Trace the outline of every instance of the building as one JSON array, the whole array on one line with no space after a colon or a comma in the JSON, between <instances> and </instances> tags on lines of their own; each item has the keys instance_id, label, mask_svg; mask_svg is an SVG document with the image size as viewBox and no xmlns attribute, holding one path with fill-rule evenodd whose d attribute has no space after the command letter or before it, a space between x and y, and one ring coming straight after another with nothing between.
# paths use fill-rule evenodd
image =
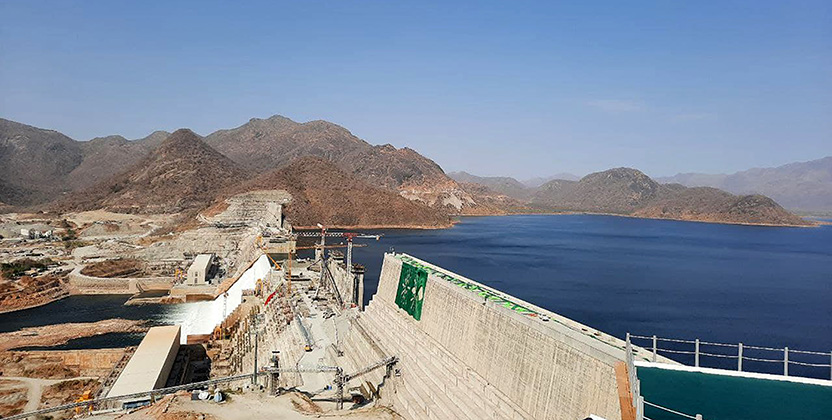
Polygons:
<instances>
[{"instance_id":1,"label":"building","mask_svg":"<svg viewBox=\"0 0 832 420\"><path fill-rule=\"evenodd\" d=\"M180 326L173 326L151 327L108 393L107 397L116 397L145 392L164 387L166 383L180 346ZM137 402L148 397L142 396L138 398L128 398L123 402L128 404Z\"/></svg>"},{"instance_id":2,"label":"building","mask_svg":"<svg viewBox=\"0 0 832 420\"><path fill-rule=\"evenodd\" d=\"M188 270L187 280L187 284L194 285L202 285L207 283L207 277L211 268L213 260L213 254L198 254Z\"/></svg>"}]
</instances>

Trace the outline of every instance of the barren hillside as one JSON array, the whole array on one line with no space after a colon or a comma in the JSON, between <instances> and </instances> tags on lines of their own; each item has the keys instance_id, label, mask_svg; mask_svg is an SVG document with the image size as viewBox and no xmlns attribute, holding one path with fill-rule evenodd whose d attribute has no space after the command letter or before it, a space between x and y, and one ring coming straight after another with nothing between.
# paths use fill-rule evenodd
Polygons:
<instances>
[{"instance_id":1,"label":"barren hillside","mask_svg":"<svg viewBox=\"0 0 832 420\"><path fill-rule=\"evenodd\" d=\"M683 220L753 224L800 225L809 225L810 223L797 216L791 214L770 198L760 195L752 195L736 196L718 189L706 187L684 188L666 198L655 201L644 207L635 211L633 215L641 217L678 219Z\"/></svg>"},{"instance_id":2,"label":"barren hillside","mask_svg":"<svg viewBox=\"0 0 832 420\"><path fill-rule=\"evenodd\" d=\"M240 185L229 187L223 195L225 197L248 191L281 189L289 192L293 196L292 201L287 207L287 215L295 226L315 226L318 222L330 226L345 226L431 227L446 227L450 225L448 216L437 210L416 202L409 201L394 192L372 186L339 168L327 160L316 157L303 157L295 160L289 164L261 175Z\"/></svg>"},{"instance_id":3,"label":"barren hillside","mask_svg":"<svg viewBox=\"0 0 832 420\"><path fill-rule=\"evenodd\" d=\"M125 172L87 189L74 193L54 206L59 210L88 210L100 208L123 212L146 213L172 213L190 209L198 209L207 206L223 188L238 184L246 179L246 173L229 159L206 145L198 135L187 129L181 129L173 133L151 154Z\"/></svg>"},{"instance_id":4,"label":"barren hillside","mask_svg":"<svg viewBox=\"0 0 832 420\"><path fill-rule=\"evenodd\" d=\"M324 121L298 123L281 116L274 116L267 119L254 119L235 129L217 131L204 139L207 143L236 162L250 169L260 171L276 168L299 157L312 156L323 158L334 163L343 170L357 176L372 185L397 191L409 199L419 201L451 213L466 214L478 207L478 203L433 161L406 147L398 149L389 144L374 146L355 136L343 127Z\"/></svg>"}]
</instances>

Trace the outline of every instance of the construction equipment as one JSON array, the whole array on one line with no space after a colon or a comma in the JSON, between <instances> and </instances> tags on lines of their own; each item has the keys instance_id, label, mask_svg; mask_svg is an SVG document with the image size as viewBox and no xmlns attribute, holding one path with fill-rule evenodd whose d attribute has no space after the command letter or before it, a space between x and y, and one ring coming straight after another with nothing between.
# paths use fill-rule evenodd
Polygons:
<instances>
[{"instance_id":1,"label":"construction equipment","mask_svg":"<svg viewBox=\"0 0 832 420\"><path fill-rule=\"evenodd\" d=\"M74 402L81 403L86 401L90 401L93 399L91 394L91 390L85 390L83 394ZM82 414L85 410L92 413L93 407L94 406L91 404L85 407L83 405L75 407L75 411L78 415Z\"/></svg>"},{"instance_id":2,"label":"construction equipment","mask_svg":"<svg viewBox=\"0 0 832 420\"><path fill-rule=\"evenodd\" d=\"M323 256L323 249L326 249L325 240L326 237L342 237L347 239L347 257L346 264L348 269L352 270L352 257L353 239L373 239L380 240L382 235L378 235L364 234L352 232L329 232L322 225L318 224L321 228L321 232L307 231L294 233L296 238L304 237L308 237L312 238L320 236L321 240L320 245L316 246L322 251L320 256L316 254L316 259L321 259Z\"/></svg>"},{"instance_id":3,"label":"construction equipment","mask_svg":"<svg viewBox=\"0 0 832 420\"><path fill-rule=\"evenodd\" d=\"M281 266L277 263L277 261L272 258L266 250L262 243L262 235L261 235L257 237L255 244L261 249L277 270L282 270Z\"/></svg>"},{"instance_id":4,"label":"construction equipment","mask_svg":"<svg viewBox=\"0 0 832 420\"><path fill-rule=\"evenodd\" d=\"M310 231L298 232L294 234L295 238L306 237L314 238L320 236L321 240L320 244L311 248L320 249L320 253L316 252L316 260L320 260L324 265L324 250L328 248L325 244L325 237L341 237L347 239L347 251L345 264L349 274L353 274L352 251L354 247L365 246L367 245L353 245L354 239L373 239L380 240L382 235L365 234L353 232L328 232L322 224L317 224L321 230L320 232Z\"/></svg>"}]
</instances>

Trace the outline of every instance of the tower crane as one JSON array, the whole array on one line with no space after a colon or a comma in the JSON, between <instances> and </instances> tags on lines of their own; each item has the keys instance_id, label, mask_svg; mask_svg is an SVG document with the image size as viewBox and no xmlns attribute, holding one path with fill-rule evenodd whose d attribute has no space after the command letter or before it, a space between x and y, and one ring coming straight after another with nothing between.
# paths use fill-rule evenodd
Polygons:
<instances>
[{"instance_id":1,"label":"tower crane","mask_svg":"<svg viewBox=\"0 0 832 420\"><path fill-rule=\"evenodd\" d=\"M335 237L347 238L347 248L346 263L348 270L352 271L352 257L353 239L373 239L380 240L382 235L376 235L351 232L328 232L326 228L320 224L317 226L321 228L321 232L311 231L298 232L294 235L298 238L301 237L307 237L312 238L320 236L321 240L320 244L321 254L320 258L323 259L323 249L325 249L325 237Z\"/></svg>"}]
</instances>

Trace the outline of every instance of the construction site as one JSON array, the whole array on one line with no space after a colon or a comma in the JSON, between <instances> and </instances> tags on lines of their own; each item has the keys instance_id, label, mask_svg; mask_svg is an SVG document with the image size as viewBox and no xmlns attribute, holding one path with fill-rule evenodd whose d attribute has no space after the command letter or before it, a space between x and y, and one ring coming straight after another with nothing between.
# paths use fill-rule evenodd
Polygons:
<instances>
[{"instance_id":1,"label":"construction site","mask_svg":"<svg viewBox=\"0 0 832 420\"><path fill-rule=\"evenodd\" d=\"M640 382L649 379L649 387L687 367L658 353L655 340L642 347L599 331L407 254L385 253L377 291L365 306L364 267L353 259L353 249L366 241L385 240L378 235L331 230L320 224L317 230L295 231L281 210L291 199L282 191L258 191L228 198L226 207L212 215L199 215L200 225L160 240L144 241L154 221L128 215L110 224L132 226L124 236L121 228L97 230L101 223L82 220L98 215L81 214L72 219L72 226L85 226L80 236L97 237L76 248L52 252L55 264L45 270L68 273L60 280L61 294L131 294L128 305L168 303L182 305L178 323L150 327L138 321L106 320L91 324L66 324L2 334L0 401L4 419L88 416L92 418L304 418L308 415L376 419L573 419L640 420L647 418ZM139 345L116 349L66 350L24 350L25 346L61 344L69 339L127 330L143 335ZM828 402L832 381L789 379L799 395L815 393ZM31 253L51 247L48 238L27 238L6 246L6 252ZM783 379L761 378L742 372L746 379L766 383ZM698 341L695 372L717 377L721 374L699 370ZM818 414L831 409L820 404ZM703 418L693 411L689 418Z\"/></svg>"}]
</instances>

